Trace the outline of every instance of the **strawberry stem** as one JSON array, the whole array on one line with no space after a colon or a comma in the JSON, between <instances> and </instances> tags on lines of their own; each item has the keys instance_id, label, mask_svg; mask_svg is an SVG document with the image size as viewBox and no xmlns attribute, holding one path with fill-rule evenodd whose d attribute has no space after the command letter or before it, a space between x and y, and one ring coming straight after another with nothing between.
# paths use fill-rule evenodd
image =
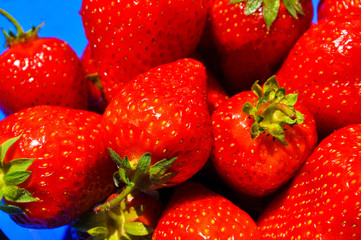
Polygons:
<instances>
[{"instance_id":1,"label":"strawberry stem","mask_svg":"<svg viewBox=\"0 0 361 240\"><path fill-rule=\"evenodd\" d=\"M1 14L5 17L15 26L17 31L17 35L20 36L24 34L23 28L20 25L13 16L12 16L4 10L2 9L0 9L0 14Z\"/></svg>"},{"instance_id":2,"label":"strawberry stem","mask_svg":"<svg viewBox=\"0 0 361 240\"><path fill-rule=\"evenodd\" d=\"M159 188L167 185L167 183L178 173L172 172L167 172L174 162L175 162L176 158L164 159L158 161L151 166L151 154L147 153L143 154L138 161L134 170L132 167L127 157L121 158L116 152L109 148L110 155L118 167L118 171L114 174L113 178L116 186L119 186L120 181L121 182L125 183L125 187L119 195L115 198L105 203L100 205L94 209L95 212L104 211L108 211L112 208L116 206L125 198L130 194L134 193L139 190L145 192ZM131 175L131 179L127 177Z\"/></svg>"},{"instance_id":3,"label":"strawberry stem","mask_svg":"<svg viewBox=\"0 0 361 240\"><path fill-rule=\"evenodd\" d=\"M135 173L133 176L132 180L126 186L120 194L115 198L110 201L103 204L95 208L94 211L97 212L102 211L100 212L108 211L114 207L120 204L120 202L124 199L131 193L136 190L137 183L141 182L139 181L145 176L139 171L135 171Z\"/></svg>"}]
</instances>

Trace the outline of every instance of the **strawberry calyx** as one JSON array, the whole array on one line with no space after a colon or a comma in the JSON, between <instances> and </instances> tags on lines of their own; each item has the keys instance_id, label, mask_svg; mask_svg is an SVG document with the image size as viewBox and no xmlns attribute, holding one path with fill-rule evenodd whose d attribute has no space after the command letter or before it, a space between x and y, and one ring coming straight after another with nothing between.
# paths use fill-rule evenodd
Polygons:
<instances>
[{"instance_id":1,"label":"strawberry calyx","mask_svg":"<svg viewBox=\"0 0 361 240\"><path fill-rule=\"evenodd\" d=\"M139 190L143 192L148 192L162 187L167 185L167 182L176 176L177 172L166 172L172 165L177 158L164 159L157 162L151 166L151 153L146 153L141 156L136 166L132 166L127 157L125 156L123 160L118 154L111 149L109 149L110 155L116 163L118 167L118 171L114 173L113 179L116 186L120 187L121 183L125 183L125 186L120 194L115 198L99 206L94 209L95 212L102 211L108 211L119 203L130 194L135 191Z\"/></svg>"},{"instance_id":2,"label":"strawberry calyx","mask_svg":"<svg viewBox=\"0 0 361 240\"><path fill-rule=\"evenodd\" d=\"M27 169L32 163L35 159L21 158L12 160L6 163L5 162L5 157L8 150L22 135L9 139L0 145L0 200L6 199L9 202L23 203L26 202L32 202L37 200L24 188L20 188L16 185L18 185L24 182L32 174ZM0 202L0 210L9 214L13 214L24 213L19 207L13 205Z\"/></svg>"},{"instance_id":3,"label":"strawberry calyx","mask_svg":"<svg viewBox=\"0 0 361 240\"><path fill-rule=\"evenodd\" d=\"M242 2L247 1L247 3L245 9L245 13L246 15L250 15L256 12L262 5L263 3L263 13L264 19L266 23L267 29L269 29L271 25L275 20L277 18L280 6L280 0L230 0L228 4L233 4ZM299 0L282 0L282 1L290 15L296 19L298 19L298 14L305 15L305 14Z\"/></svg>"},{"instance_id":4,"label":"strawberry calyx","mask_svg":"<svg viewBox=\"0 0 361 240\"><path fill-rule=\"evenodd\" d=\"M129 202L134 198L134 194L129 194L126 198L122 199L117 205L107 212L102 212L98 213L90 212L84 215L73 224L70 226L79 231L87 233L95 239L111 240L112 239L141 239L151 239L151 236L154 231L153 227L145 224L137 219L144 213L145 205L139 204L141 205L130 206ZM113 194L107 199L110 201L116 198L118 194Z\"/></svg>"},{"instance_id":5,"label":"strawberry calyx","mask_svg":"<svg viewBox=\"0 0 361 240\"><path fill-rule=\"evenodd\" d=\"M303 115L299 112L295 110L294 106L297 101L298 93L286 95L286 91L284 87L280 88L275 76L272 76L264 83L263 88L259 85L257 80L252 87L252 91L258 98L258 100L255 107L250 102L246 102L243 106L242 111L254 118L254 122L251 127L251 137L255 138L262 133L267 132L271 134L274 138L278 140L284 145L288 145L285 141L284 124L291 125L299 124L303 123L304 119Z\"/></svg>"},{"instance_id":6,"label":"strawberry calyx","mask_svg":"<svg viewBox=\"0 0 361 240\"><path fill-rule=\"evenodd\" d=\"M35 27L34 26L29 30L26 33L20 25L15 19L14 17L13 17L3 9L0 9L0 14L7 18L15 27L17 32L16 35L13 31L9 30L9 32L6 32L3 28L2 30L5 36L5 38L6 42L5 47L10 47L16 44L21 43L25 43L29 41L29 40L37 37L37 33L44 23L41 23L39 26Z\"/></svg>"}]
</instances>

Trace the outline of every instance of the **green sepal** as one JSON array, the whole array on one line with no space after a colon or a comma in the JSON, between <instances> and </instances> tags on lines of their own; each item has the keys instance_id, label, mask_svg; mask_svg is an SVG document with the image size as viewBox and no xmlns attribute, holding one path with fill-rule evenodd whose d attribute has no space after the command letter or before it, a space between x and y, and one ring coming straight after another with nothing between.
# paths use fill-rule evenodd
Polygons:
<instances>
[{"instance_id":1,"label":"green sepal","mask_svg":"<svg viewBox=\"0 0 361 240\"><path fill-rule=\"evenodd\" d=\"M246 5L245 12L246 15L248 15L252 14L258 10L261 6L263 2L263 0L249 0Z\"/></svg>"},{"instance_id":2,"label":"green sepal","mask_svg":"<svg viewBox=\"0 0 361 240\"><path fill-rule=\"evenodd\" d=\"M5 156L8 150L22 135L21 133L19 136L11 138L7 140L0 145L0 163L2 167L4 164Z\"/></svg>"},{"instance_id":3,"label":"green sepal","mask_svg":"<svg viewBox=\"0 0 361 240\"><path fill-rule=\"evenodd\" d=\"M5 199L10 202L15 202L19 203L32 202L37 200L25 189L15 186L24 182L30 177L31 173L30 171L26 171L31 164L33 163L35 159L29 159L23 158L15 159L10 161L5 164L5 158L8 151L10 147L16 143L22 135L21 133L20 135L9 139L4 142L0 145L0 200ZM23 213L23 212L19 207L6 203L2 203L0 209L5 212L10 214Z\"/></svg>"},{"instance_id":4,"label":"green sepal","mask_svg":"<svg viewBox=\"0 0 361 240\"><path fill-rule=\"evenodd\" d=\"M263 84L263 88L259 85L257 81L252 85L252 90L258 98L255 107L249 102L244 103L242 110L245 113L253 117L254 121L250 129L251 137L256 138L262 133L267 131L270 134L284 145L288 144L285 142L284 125L294 125L303 123L304 119L302 114L294 109L294 105L297 101L297 94L290 94L286 95L286 91L284 87L280 87L274 75Z\"/></svg>"},{"instance_id":5,"label":"green sepal","mask_svg":"<svg viewBox=\"0 0 361 240\"><path fill-rule=\"evenodd\" d=\"M137 190L145 192L165 186L169 181L178 174L174 172L167 173L165 172L169 169L176 159L177 158L165 159L159 161L152 166L151 165L151 153L144 153L140 158L137 163L134 170L133 169L127 170L119 170L123 167L118 165L118 170L119 174L112 175L118 185L120 180L126 183L126 184L121 193L114 199L108 202L102 204L96 207L93 211L100 212L108 211L112 208L118 204L129 194Z\"/></svg>"},{"instance_id":6,"label":"green sepal","mask_svg":"<svg viewBox=\"0 0 361 240\"><path fill-rule=\"evenodd\" d=\"M9 174L16 172L19 172L26 171L31 164L35 161L35 158L30 159L28 158L18 158L20 159L15 159L11 161L6 164L5 165L5 171Z\"/></svg>"},{"instance_id":7,"label":"green sepal","mask_svg":"<svg viewBox=\"0 0 361 240\"><path fill-rule=\"evenodd\" d=\"M246 5L244 12L246 15L250 15L254 13L260 8L261 8L263 4L263 16L268 30L272 24L277 17L279 12L280 4L280 0L231 0L227 3L230 4L234 4L242 2L247 2ZM301 4L299 0L282 0L286 8L290 15L296 19L298 19L298 13L302 15L305 15Z\"/></svg>"},{"instance_id":8,"label":"green sepal","mask_svg":"<svg viewBox=\"0 0 361 240\"><path fill-rule=\"evenodd\" d=\"M119 155L113 150L110 148L108 148L109 152L110 155L113 160L117 165L119 167L123 166L123 161Z\"/></svg>"},{"instance_id":9,"label":"green sepal","mask_svg":"<svg viewBox=\"0 0 361 240\"><path fill-rule=\"evenodd\" d=\"M154 232L154 228L151 227L140 222L128 222L124 224L124 228L127 234L130 234L134 236L146 236L151 234Z\"/></svg>"},{"instance_id":10,"label":"green sepal","mask_svg":"<svg viewBox=\"0 0 361 240\"><path fill-rule=\"evenodd\" d=\"M9 201L21 203L37 201L36 200L26 189L20 188L16 186L4 186L2 190L4 198Z\"/></svg>"},{"instance_id":11,"label":"green sepal","mask_svg":"<svg viewBox=\"0 0 361 240\"><path fill-rule=\"evenodd\" d=\"M20 208L16 206L11 205L2 203L1 201L0 204L0 210L6 213L11 215L14 214L24 214L24 213L21 208Z\"/></svg>"},{"instance_id":12,"label":"green sepal","mask_svg":"<svg viewBox=\"0 0 361 240\"><path fill-rule=\"evenodd\" d=\"M87 232L88 234L92 236L94 240L96 239L97 240L102 240L106 239L106 238L108 235L108 231L107 227L96 227L89 229Z\"/></svg>"},{"instance_id":13,"label":"green sepal","mask_svg":"<svg viewBox=\"0 0 361 240\"><path fill-rule=\"evenodd\" d=\"M143 175L146 175L148 172L150 168L151 161L151 157L150 153L144 153L140 158L137 165L136 170L140 171Z\"/></svg>"},{"instance_id":14,"label":"green sepal","mask_svg":"<svg viewBox=\"0 0 361 240\"><path fill-rule=\"evenodd\" d=\"M5 184L9 186L10 185L17 185L23 183L29 176L30 178L31 172L29 171L18 171L16 172L8 173L4 176L4 180Z\"/></svg>"},{"instance_id":15,"label":"green sepal","mask_svg":"<svg viewBox=\"0 0 361 240\"><path fill-rule=\"evenodd\" d=\"M172 158L168 159L164 159L159 161L152 166L149 170L149 172L151 179L155 180L156 183L156 179L158 179L163 175L164 175L167 170L171 167L176 160L178 158Z\"/></svg>"}]
</instances>

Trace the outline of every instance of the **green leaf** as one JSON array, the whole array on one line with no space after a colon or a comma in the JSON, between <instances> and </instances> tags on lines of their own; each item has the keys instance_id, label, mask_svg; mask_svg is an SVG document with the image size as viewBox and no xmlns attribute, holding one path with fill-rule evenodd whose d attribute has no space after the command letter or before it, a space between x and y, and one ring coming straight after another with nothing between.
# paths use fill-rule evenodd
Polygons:
<instances>
[{"instance_id":1,"label":"green leaf","mask_svg":"<svg viewBox=\"0 0 361 240\"><path fill-rule=\"evenodd\" d=\"M27 170L30 165L34 162L35 158L31 159L27 158L19 158L21 159L16 159L12 160L5 165L5 170L7 175L8 174L16 172L22 172Z\"/></svg>"},{"instance_id":2,"label":"green leaf","mask_svg":"<svg viewBox=\"0 0 361 240\"><path fill-rule=\"evenodd\" d=\"M159 186L157 187L162 186L166 186L168 182L174 178L178 173L176 172L170 172L165 174L164 174L160 177L157 179L151 179L153 180L153 184Z\"/></svg>"},{"instance_id":3,"label":"green leaf","mask_svg":"<svg viewBox=\"0 0 361 240\"><path fill-rule=\"evenodd\" d=\"M142 174L146 175L148 172L150 167L151 161L151 157L150 153L146 153L142 155L139 160L137 166L137 170L139 170Z\"/></svg>"},{"instance_id":4,"label":"green leaf","mask_svg":"<svg viewBox=\"0 0 361 240\"><path fill-rule=\"evenodd\" d=\"M242 110L243 112L252 116L254 116L256 114L256 110L257 110L251 103L247 102L243 104Z\"/></svg>"},{"instance_id":5,"label":"green leaf","mask_svg":"<svg viewBox=\"0 0 361 240\"><path fill-rule=\"evenodd\" d=\"M124 169L129 170L133 169L132 168L130 163L127 157L128 156L125 156L123 161L123 165L122 165Z\"/></svg>"},{"instance_id":6,"label":"green leaf","mask_svg":"<svg viewBox=\"0 0 361 240\"><path fill-rule=\"evenodd\" d=\"M284 100L281 101L281 103L283 103L287 105L292 106L296 104L298 98L298 94L296 93L294 94L289 94L285 96Z\"/></svg>"},{"instance_id":7,"label":"green leaf","mask_svg":"<svg viewBox=\"0 0 361 240\"><path fill-rule=\"evenodd\" d=\"M164 159L156 163L149 169L149 173L151 177L157 179L165 173L173 164L176 160L178 158L171 158L169 159Z\"/></svg>"},{"instance_id":8,"label":"green leaf","mask_svg":"<svg viewBox=\"0 0 361 240\"><path fill-rule=\"evenodd\" d=\"M8 150L22 135L21 133L19 136L12 138L9 139L4 142L0 145L0 163L2 167L4 164L4 162L5 156Z\"/></svg>"},{"instance_id":9,"label":"green leaf","mask_svg":"<svg viewBox=\"0 0 361 240\"><path fill-rule=\"evenodd\" d=\"M131 183L129 179L125 170L121 168L121 170L120 168L118 172L119 174L120 179L124 182L122 183L124 183L129 186Z\"/></svg>"},{"instance_id":10,"label":"green leaf","mask_svg":"<svg viewBox=\"0 0 361 240\"><path fill-rule=\"evenodd\" d=\"M15 186L5 186L3 189L4 198L8 200L9 201L21 203L28 202L32 202L37 200L26 190L22 188L19 188Z\"/></svg>"},{"instance_id":11,"label":"green leaf","mask_svg":"<svg viewBox=\"0 0 361 240\"><path fill-rule=\"evenodd\" d=\"M246 3L245 14L248 15L253 14L255 12L260 8L263 2L263 0L248 0L247 5Z\"/></svg>"},{"instance_id":12,"label":"green leaf","mask_svg":"<svg viewBox=\"0 0 361 240\"><path fill-rule=\"evenodd\" d=\"M87 232L92 236L96 238L102 239L106 239L106 238L108 235L108 229L105 227L96 227L89 229Z\"/></svg>"},{"instance_id":13,"label":"green leaf","mask_svg":"<svg viewBox=\"0 0 361 240\"><path fill-rule=\"evenodd\" d=\"M10 214L15 214L24 213L19 207L11 205L5 204L1 202L0 203L0 210L6 213L12 215Z\"/></svg>"},{"instance_id":14,"label":"green leaf","mask_svg":"<svg viewBox=\"0 0 361 240\"><path fill-rule=\"evenodd\" d=\"M262 87L258 84L258 81L255 81L251 88L252 91L259 99L263 97L263 91Z\"/></svg>"},{"instance_id":15,"label":"green leaf","mask_svg":"<svg viewBox=\"0 0 361 240\"><path fill-rule=\"evenodd\" d=\"M114 173L113 176L113 181L116 187L119 187L121 182L123 181L121 180L119 172L118 171Z\"/></svg>"},{"instance_id":16,"label":"green leaf","mask_svg":"<svg viewBox=\"0 0 361 240\"><path fill-rule=\"evenodd\" d=\"M121 167L123 165L123 161L120 157L115 151L110 148L108 148L109 152L111 157L117 165L117 166Z\"/></svg>"},{"instance_id":17,"label":"green leaf","mask_svg":"<svg viewBox=\"0 0 361 240\"><path fill-rule=\"evenodd\" d=\"M129 223L125 223L124 228L126 233L136 236L146 236L152 234L154 231L155 230L151 227L140 222L127 222Z\"/></svg>"},{"instance_id":18,"label":"green leaf","mask_svg":"<svg viewBox=\"0 0 361 240\"><path fill-rule=\"evenodd\" d=\"M269 29L271 25L277 17L280 5L280 0L264 0L263 9L263 13L268 30Z\"/></svg>"},{"instance_id":19,"label":"green leaf","mask_svg":"<svg viewBox=\"0 0 361 240\"><path fill-rule=\"evenodd\" d=\"M23 183L31 174L31 172L29 171L16 171L18 172L6 173L4 177L5 184L9 186L12 185L17 185Z\"/></svg>"},{"instance_id":20,"label":"green leaf","mask_svg":"<svg viewBox=\"0 0 361 240\"><path fill-rule=\"evenodd\" d=\"M271 134L273 136L278 140L285 146L288 145L285 141L284 139L285 137L283 128L278 124L273 124L273 126L269 128L269 131Z\"/></svg>"},{"instance_id":21,"label":"green leaf","mask_svg":"<svg viewBox=\"0 0 361 240\"><path fill-rule=\"evenodd\" d=\"M297 19L297 14L296 7L295 9L293 2L295 1L293 0L283 0L283 2L285 6L288 11L293 17Z\"/></svg>"}]
</instances>

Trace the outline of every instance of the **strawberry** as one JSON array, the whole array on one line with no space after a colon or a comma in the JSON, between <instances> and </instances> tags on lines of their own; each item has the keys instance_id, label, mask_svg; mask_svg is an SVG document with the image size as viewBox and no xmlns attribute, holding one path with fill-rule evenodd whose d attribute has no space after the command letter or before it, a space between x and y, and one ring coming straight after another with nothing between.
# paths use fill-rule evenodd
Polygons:
<instances>
[{"instance_id":1,"label":"strawberry","mask_svg":"<svg viewBox=\"0 0 361 240\"><path fill-rule=\"evenodd\" d=\"M230 201L222 196L212 191L200 184L195 182L187 182L176 187L175 192L161 217L153 235L153 240L167 239L244 239L255 240L259 239L259 233L255 222L248 214Z\"/></svg>"},{"instance_id":2,"label":"strawberry","mask_svg":"<svg viewBox=\"0 0 361 240\"><path fill-rule=\"evenodd\" d=\"M6 203L17 210L12 212L11 218L21 226L32 228L54 228L71 223L87 211L102 201L115 190L112 176L116 167L103 143L101 123L102 115L83 110L71 109L55 106L42 105L24 109L3 119L0 123L0 143L4 143L8 139L20 136L19 140L10 147L1 161L6 165L10 160L27 158L34 159L27 172L31 172L30 176L19 185L19 189L26 189L35 200L24 202L16 197L5 198ZM1 174L0 183L2 193L11 186ZM1 167L0 172L6 172L9 167Z\"/></svg>"},{"instance_id":3,"label":"strawberry","mask_svg":"<svg viewBox=\"0 0 361 240\"><path fill-rule=\"evenodd\" d=\"M92 111L97 112L101 114L105 111L105 109L108 104L107 100L106 100L103 88L101 84L97 70L95 66L94 60L91 54L91 50L89 45L88 43L83 51L80 61L81 59L82 66L85 72L86 77L88 81L89 89L89 104L88 109Z\"/></svg>"},{"instance_id":4,"label":"strawberry","mask_svg":"<svg viewBox=\"0 0 361 240\"><path fill-rule=\"evenodd\" d=\"M127 184L124 195L120 194L120 199L136 187L144 191L157 188L176 185L188 179L201 169L209 157L212 144L211 129L211 123L206 99L207 95L207 78L205 68L200 62L193 59L187 58L154 68L147 72L136 77L133 81L129 82L109 104L103 116L102 124L105 130L104 134L108 147L113 150L112 155L119 167L118 177ZM110 203L104 204L95 210L108 210L112 205L117 203L119 199ZM128 180L126 173L130 176Z\"/></svg>"},{"instance_id":5,"label":"strawberry","mask_svg":"<svg viewBox=\"0 0 361 240\"><path fill-rule=\"evenodd\" d=\"M314 25L299 39L282 66L276 74L278 81L282 85L290 92L295 92L299 93L299 100L311 111L315 118L320 138L324 138L335 130L353 123L360 123L359 118L361 114L361 94L360 89L361 79L360 70L361 64L358 60L361 53L361 38L360 34L361 28L361 21L360 17L354 16L343 16L341 17L324 19L318 22Z\"/></svg>"},{"instance_id":6,"label":"strawberry","mask_svg":"<svg viewBox=\"0 0 361 240\"><path fill-rule=\"evenodd\" d=\"M276 78L270 77L262 87L257 82L252 86L252 91L243 91L233 96L213 113L212 118L214 142L212 153L212 161L216 170L223 181L237 192L255 196L264 196L273 193L294 176L296 172L315 147L317 142L317 133L313 116L303 105L296 104L297 98L296 94L285 95L285 88L279 87Z\"/></svg>"},{"instance_id":7,"label":"strawberry","mask_svg":"<svg viewBox=\"0 0 361 240\"><path fill-rule=\"evenodd\" d=\"M254 81L259 80L263 82L273 74L278 69L296 41L309 27L311 23L313 15L313 6L311 0L271 1L264 1L250 0L246 1L236 0L214 0L210 10L210 26L215 46L219 52L220 58L219 62L222 66L224 78L224 84L227 90L232 95L250 89Z\"/></svg>"},{"instance_id":8,"label":"strawberry","mask_svg":"<svg viewBox=\"0 0 361 240\"><path fill-rule=\"evenodd\" d=\"M353 124L345 127L336 131L324 139L318 146L302 167L288 189L271 203L258 221L258 225L261 233L261 239L309 239L316 240L335 239L339 240L360 239L361 233L360 219L361 213L360 195L361 191L361 124Z\"/></svg>"},{"instance_id":9,"label":"strawberry","mask_svg":"<svg viewBox=\"0 0 361 240\"><path fill-rule=\"evenodd\" d=\"M151 236L163 210L163 203L157 198L141 192L134 195L128 195L119 205L112 209L111 209L109 213L98 213L90 212L84 215L77 221L71 225L72 231L73 239L132 239L151 239ZM113 194L108 197L107 202L117 197L117 194Z\"/></svg>"},{"instance_id":10,"label":"strawberry","mask_svg":"<svg viewBox=\"0 0 361 240\"><path fill-rule=\"evenodd\" d=\"M317 11L317 18L319 21L326 18L344 15L351 15L360 14L361 12L361 5L357 2L353 0L341 0L343 1L335 0L322 0L318 2Z\"/></svg>"},{"instance_id":11,"label":"strawberry","mask_svg":"<svg viewBox=\"0 0 361 240\"><path fill-rule=\"evenodd\" d=\"M8 34L4 31L8 48L0 55L0 81L1 85L0 92L0 109L7 115L18 111L25 108L37 105L54 105L72 108L86 109L87 105L87 87L80 61L73 49L65 42L57 38L39 38L37 33L41 26L34 27L26 33L11 15L0 9L0 13L15 25L17 32L16 36L11 30Z\"/></svg>"},{"instance_id":12,"label":"strawberry","mask_svg":"<svg viewBox=\"0 0 361 240\"><path fill-rule=\"evenodd\" d=\"M84 0L80 11L86 35L90 45L98 72L108 100L112 99L116 94L124 83L128 82L141 73L145 72L156 66L174 61L187 56L193 52L199 41L206 19L206 0L176 0L172 1L164 0L155 0L135 2L128 0L118 1Z\"/></svg>"}]
</instances>

